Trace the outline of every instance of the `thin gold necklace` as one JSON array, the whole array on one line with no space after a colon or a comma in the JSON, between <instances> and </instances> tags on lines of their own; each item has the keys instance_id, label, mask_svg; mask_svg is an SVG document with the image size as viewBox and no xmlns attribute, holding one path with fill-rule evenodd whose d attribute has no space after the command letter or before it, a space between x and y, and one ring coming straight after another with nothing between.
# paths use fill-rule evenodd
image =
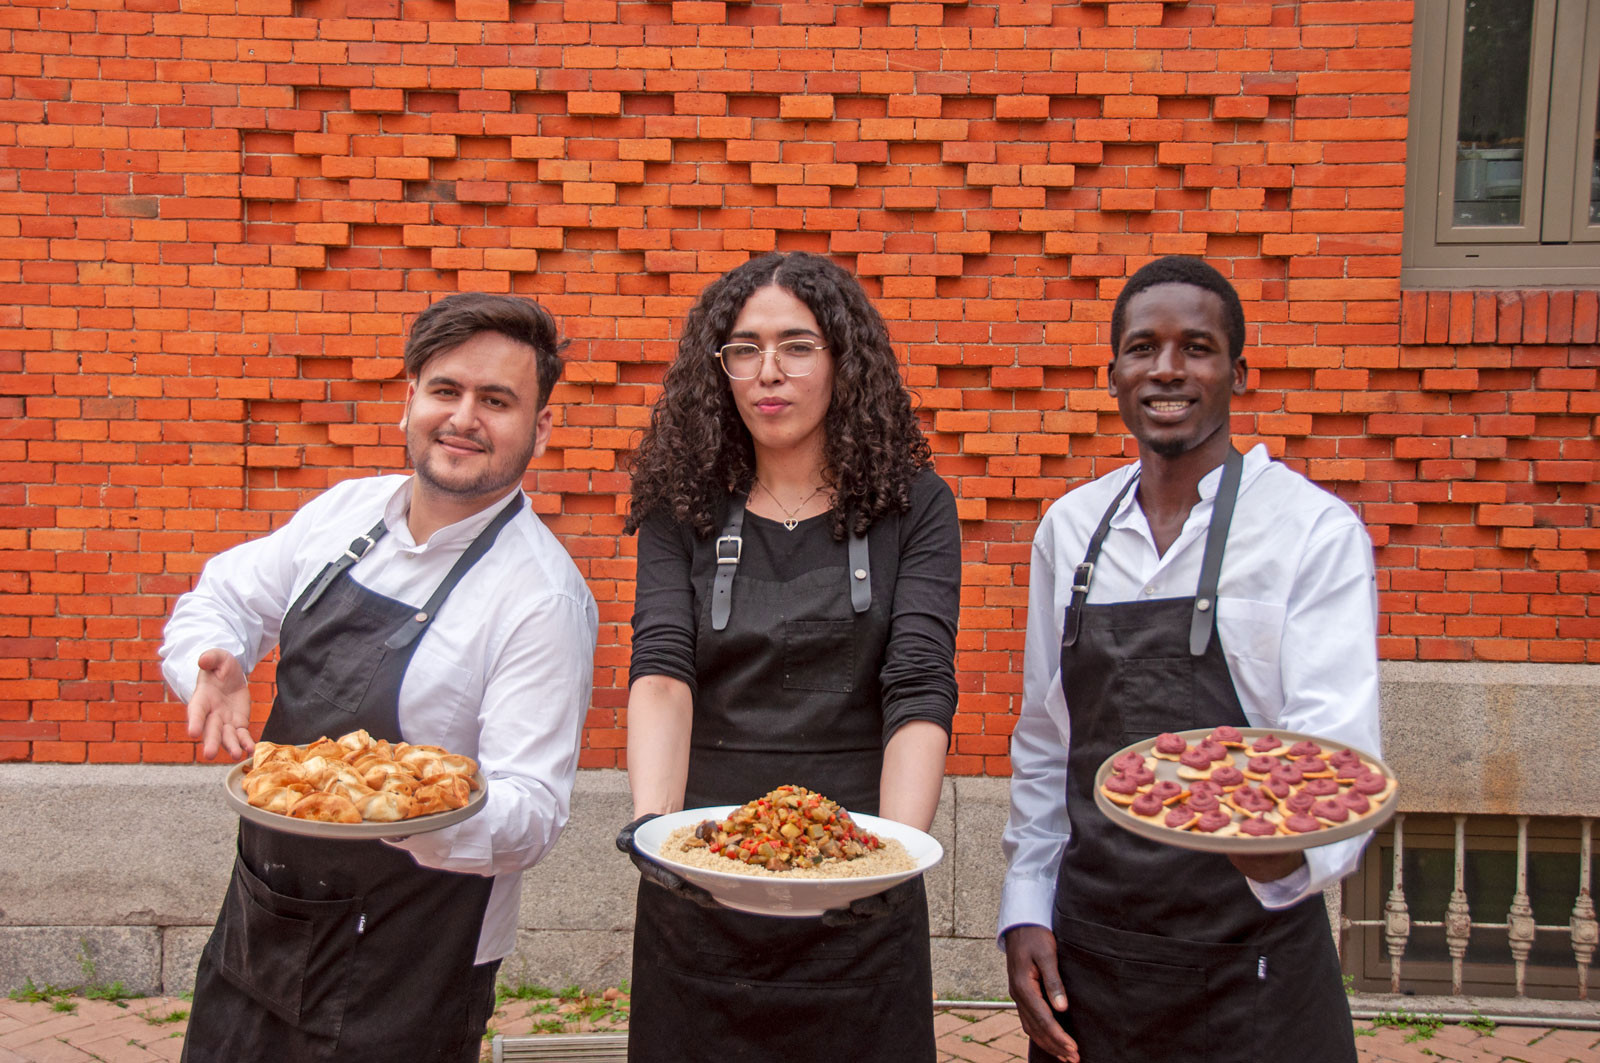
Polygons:
<instances>
[{"instance_id":1,"label":"thin gold necklace","mask_svg":"<svg viewBox=\"0 0 1600 1063\"><path fill-rule=\"evenodd\" d=\"M819 485L796 506L792 510L784 506L772 490L756 477L755 481L769 496L776 506L786 514L781 522L787 531L793 531L800 519L795 515L819 493L823 490L826 485Z\"/></svg>"}]
</instances>

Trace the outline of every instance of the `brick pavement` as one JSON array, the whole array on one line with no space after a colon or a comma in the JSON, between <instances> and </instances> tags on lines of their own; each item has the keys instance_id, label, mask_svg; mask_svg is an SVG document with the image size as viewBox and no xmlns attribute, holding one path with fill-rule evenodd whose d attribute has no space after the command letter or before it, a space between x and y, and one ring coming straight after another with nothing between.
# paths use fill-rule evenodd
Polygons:
<instances>
[{"instance_id":1,"label":"brick pavement","mask_svg":"<svg viewBox=\"0 0 1600 1063\"><path fill-rule=\"evenodd\" d=\"M158 997L115 1003L77 998L64 1001L72 1010L59 1010L51 1003L26 1003L0 998L0 1063L173 1063L178 1059L185 1022L173 1014L187 1011L188 1003L178 998ZM1527 1026L1499 1026L1487 1031L1446 1023L1435 1028L1379 1026L1359 1020L1357 1043L1360 1063L1600 1063L1600 1031ZM1027 1045L1013 1010L949 1009L934 1017L940 1063L1015 1063L1026 1058ZM492 1022L496 1029L514 1032L522 1009L512 1000Z\"/></svg>"}]
</instances>

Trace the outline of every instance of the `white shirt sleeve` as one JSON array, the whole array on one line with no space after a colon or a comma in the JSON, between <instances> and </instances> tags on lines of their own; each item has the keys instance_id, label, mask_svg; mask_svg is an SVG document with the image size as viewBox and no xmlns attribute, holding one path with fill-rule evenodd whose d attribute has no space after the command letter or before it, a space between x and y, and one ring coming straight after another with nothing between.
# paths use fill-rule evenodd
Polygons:
<instances>
[{"instance_id":1,"label":"white shirt sleeve","mask_svg":"<svg viewBox=\"0 0 1600 1063\"><path fill-rule=\"evenodd\" d=\"M228 549L206 563L193 590L179 597L166 627L160 653L165 681L178 700L187 703L193 694L198 680L198 658L206 649L221 648L235 655L247 675L277 643L282 619L293 601L298 576L297 549L303 537L317 527L320 504L336 491L326 493L300 510L285 526L268 535Z\"/></svg>"},{"instance_id":2,"label":"white shirt sleeve","mask_svg":"<svg viewBox=\"0 0 1600 1063\"><path fill-rule=\"evenodd\" d=\"M448 871L493 875L523 870L535 864L553 845L567 822L583 723L590 701L598 617L592 600L552 593L514 628L487 682L478 715L480 763L489 782L485 810L462 823L391 843L410 852L419 864Z\"/></svg>"},{"instance_id":3,"label":"white shirt sleeve","mask_svg":"<svg viewBox=\"0 0 1600 1063\"><path fill-rule=\"evenodd\" d=\"M1024 661L1024 692L1022 708L1011 738L1012 779L1010 784L1011 810L1001 841L1007 860L997 927L1000 936L1013 925L1032 924L1051 927L1057 871L1071 829L1065 804L1069 724L1059 676L1063 612L1058 603L1052 525L1047 519L1035 539L1030 567L1029 602Z\"/></svg>"},{"instance_id":4,"label":"white shirt sleeve","mask_svg":"<svg viewBox=\"0 0 1600 1063\"><path fill-rule=\"evenodd\" d=\"M1364 529L1352 515L1335 511L1325 518L1306 544L1286 606L1280 661L1285 703L1276 725L1283 729L1325 736L1380 757L1379 687L1376 651L1377 602L1372 545ZM1355 870L1371 833L1305 851L1306 867L1274 883L1249 883L1265 908L1284 908L1323 890Z\"/></svg>"}]
</instances>

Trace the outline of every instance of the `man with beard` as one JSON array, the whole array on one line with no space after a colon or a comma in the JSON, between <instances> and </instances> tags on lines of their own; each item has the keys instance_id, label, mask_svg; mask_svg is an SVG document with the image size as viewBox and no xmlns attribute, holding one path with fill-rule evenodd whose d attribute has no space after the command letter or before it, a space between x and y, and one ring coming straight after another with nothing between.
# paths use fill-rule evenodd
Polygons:
<instances>
[{"instance_id":1,"label":"man with beard","mask_svg":"<svg viewBox=\"0 0 1600 1063\"><path fill-rule=\"evenodd\" d=\"M1263 445L1241 455L1230 440L1230 399L1246 392L1245 321L1238 294L1218 272L1197 259L1174 257L1153 261L1130 277L1111 314L1110 392L1138 446L1139 461L1079 487L1050 508L1037 531L1032 554L1022 710L1012 736L1011 816L1003 837L1008 863L999 919L1011 990L1035 1060L1247 1061L1277 1052L1307 1063L1354 1063L1352 1025L1321 891L1354 869L1367 836L1281 855L1224 856L1173 847L1121 831L1095 806L1093 780L1100 763L1124 746L1168 731L1250 725L1307 733L1375 753L1379 752L1375 585L1371 541L1350 507L1268 456Z\"/></svg>"},{"instance_id":2,"label":"man with beard","mask_svg":"<svg viewBox=\"0 0 1600 1063\"><path fill-rule=\"evenodd\" d=\"M382 1060L476 1061L494 1000L495 971L515 942L521 872L547 853L566 823L583 719L590 697L598 612L580 573L552 533L534 515L520 485L530 461L544 451L551 432L550 392L560 374L562 347L555 320L534 301L464 292L443 298L418 316L404 351L408 387L402 420L413 476L377 476L341 482L303 507L280 530L214 557L174 610L161 651L165 679L188 707L188 728L206 756L245 757L253 748L247 674L277 644L276 695L261 739L297 745L363 728L375 739L437 746L478 759L488 788L483 811L453 826L387 841L303 837L242 821L232 879L198 969L185 1061Z\"/></svg>"}]
</instances>

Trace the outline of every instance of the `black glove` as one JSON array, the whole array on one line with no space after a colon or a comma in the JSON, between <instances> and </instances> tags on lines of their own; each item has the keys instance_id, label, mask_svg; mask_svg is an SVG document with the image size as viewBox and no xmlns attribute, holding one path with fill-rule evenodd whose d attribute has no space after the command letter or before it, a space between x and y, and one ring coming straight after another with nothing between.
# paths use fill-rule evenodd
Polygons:
<instances>
[{"instance_id":1,"label":"black glove","mask_svg":"<svg viewBox=\"0 0 1600 1063\"><path fill-rule=\"evenodd\" d=\"M689 882L670 870L640 853L634 844L634 836L639 827L653 819L658 818L659 814L647 813L634 820L619 831L615 841L617 849L626 854L638 869L643 879L682 899L707 908L721 907L708 891Z\"/></svg>"},{"instance_id":2,"label":"black glove","mask_svg":"<svg viewBox=\"0 0 1600 1063\"><path fill-rule=\"evenodd\" d=\"M852 901L847 907L824 910L820 918L823 925L834 927L848 927L887 915L898 909L917 895L919 879L913 878L878 894Z\"/></svg>"}]
</instances>

